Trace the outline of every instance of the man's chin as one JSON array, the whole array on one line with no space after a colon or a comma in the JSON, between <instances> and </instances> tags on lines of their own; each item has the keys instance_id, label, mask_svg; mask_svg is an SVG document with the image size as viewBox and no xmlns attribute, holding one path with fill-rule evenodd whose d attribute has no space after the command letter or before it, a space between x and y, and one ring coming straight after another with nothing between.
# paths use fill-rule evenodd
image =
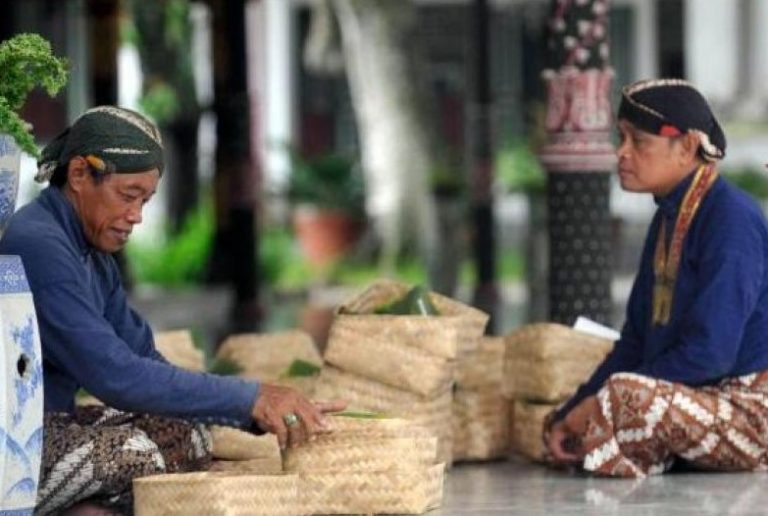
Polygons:
<instances>
[{"instance_id":1,"label":"man's chin","mask_svg":"<svg viewBox=\"0 0 768 516\"><path fill-rule=\"evenodd\" d=\"M620 185L622 189L627 192L634 193L644 193L647 191L639 185L636 184L631 181L620 180Z\"/></svg>"}]
</instances>

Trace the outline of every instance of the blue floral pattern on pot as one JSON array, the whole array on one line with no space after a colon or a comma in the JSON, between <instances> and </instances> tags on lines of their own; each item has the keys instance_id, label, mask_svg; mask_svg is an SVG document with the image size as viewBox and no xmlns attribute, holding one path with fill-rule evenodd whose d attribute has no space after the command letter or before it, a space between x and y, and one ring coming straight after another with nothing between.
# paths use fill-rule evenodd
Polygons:
<instances>
[{"instance_id":1,"label":"blue floral pattern on pot","mask_svg":"<svg viewBox=\"0 0 768 516\"><path fill-rule=\"evenodd\" d=\"M0 134L0 236L4 231L8 222L15 209L18 190L21 152L14 139L5 134Z\"/></svg>"},{"instance_id":2,"label":"blue floral pattern on pot","mask_svg":"<svg viewBox=\"0 0 768 516\"><path fill-rule=\"evenodd\" d=\"M42 365L39 335L34 307L21 260L16 256L0 256L0 323L3 352L0 356L0 387L3 391L0 401L0 516L8 514L31 514L36 500L43 440L42 435L43 394Z\"/></svg>"}]
</instances>

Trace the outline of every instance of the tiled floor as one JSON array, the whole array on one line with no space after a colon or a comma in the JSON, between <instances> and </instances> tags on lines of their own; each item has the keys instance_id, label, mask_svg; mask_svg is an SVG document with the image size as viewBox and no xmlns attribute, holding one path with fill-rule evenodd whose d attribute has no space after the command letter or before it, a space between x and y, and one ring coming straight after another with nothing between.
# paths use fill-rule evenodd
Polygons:
<instances>
[{"instance_id":1,"label":"tiled floor","mask_svg":"<svg viewBox=\"0 0 768 516\"><path fill-rule=\"evenodd\" d=\"M446 478L443 507L428 514L432 516L486 515L523 515L527 516L584 515L660 516L673 515L768 515L768 478L765 473L728 474L724 473L677 473L640 480L601 479L551 470L519 461L481 464L460 464L452 468Z\"/></svg>"}]
</instances>

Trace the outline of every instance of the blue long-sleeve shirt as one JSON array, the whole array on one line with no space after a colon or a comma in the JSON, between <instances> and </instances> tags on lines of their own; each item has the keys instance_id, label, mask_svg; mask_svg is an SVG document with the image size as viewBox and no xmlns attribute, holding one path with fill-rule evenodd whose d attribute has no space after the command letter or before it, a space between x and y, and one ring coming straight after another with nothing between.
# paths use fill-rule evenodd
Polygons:
<instances>
[{"instance_id":1,"label":"blue long-sleeve shirt","mask_svg":"<svg viewBox=\"0 0 768 516\"><path fill-rule=\"evenodd\" d=\"M57 187L47 187L38 198L15 213L0 243L0 254L21 255L34 300L41 340L44 372L44 409L48 412L73 412L76 392L81 386L108 405L121 410L155 414L242 427L251 425L251 410L259 392L259 384L235 378L187 371L168 363L156 350L151 330L145 320L129 307L114 259L110 254L97 251L87 243L81 223L72 205Z\"/></svg>"},{"instance_id":2,"label":"blue long-sleeve shirt","mask_svg":"<svg viewBox=\"0 0 768 516\"><path fill-rule=\"evenodd\" d=\"M667 237L671 236L682 200L693 178L692 173L665 197L655 199L658 207L647 234L639 268L628 302L626 321L614 349L577 393L558 410L556 419L562 418L583 399L595 393L614 372L632 372L692 386L713 384L724 378L748 374L768 368L768 225L760 208L749 196L719 177L704 198L683 242L682 256L675 287L670 321L665 325L652 325L653 260L656 241L662 219L666 219Z\"/></svg>"}]
</instances>

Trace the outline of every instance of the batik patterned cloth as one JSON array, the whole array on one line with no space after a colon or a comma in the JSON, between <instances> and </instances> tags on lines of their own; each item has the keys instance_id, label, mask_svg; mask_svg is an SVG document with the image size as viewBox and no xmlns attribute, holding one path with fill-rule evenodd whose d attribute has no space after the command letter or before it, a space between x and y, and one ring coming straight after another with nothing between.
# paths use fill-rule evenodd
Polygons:
<instances>
[{"instance_id":1,"label":"batik patterned cloth","mask_svg":"<svg viewBox=\"0 0 768 516\"><path fill-rule=\"evenodd\" d=\"M124 413L109 407L78 407L76 414L46 413L44 421L44 442L42 471L35 514L55 514L80 501L87 500L130 514L132 507L132 482L134 478L156 474L206 470L211 462L211 436L206 427L181 420L141 414Z\"/></svg>"},{"instance_id":2,"label":"batik patterned cloth","mask_svg":"<svg viewBox=\"0 0 768 516\"><path fill-rule=\"evenodd\" d=\"M722 471L755 471L768 469L768 370L759 373L728 379L715 386L696 388L631 373L614 373L596 395L602 414L589 420L582 443L586 453L583 464L584 469L606 476L641 477L665 472L678 457L697 468Z\"/></svg>"}]
</instances>

